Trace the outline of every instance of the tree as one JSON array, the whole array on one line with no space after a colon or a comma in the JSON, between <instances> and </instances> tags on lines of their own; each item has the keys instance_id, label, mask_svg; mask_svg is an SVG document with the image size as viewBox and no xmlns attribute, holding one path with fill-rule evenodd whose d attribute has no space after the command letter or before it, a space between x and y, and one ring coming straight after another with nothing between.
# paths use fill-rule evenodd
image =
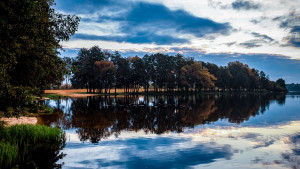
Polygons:
<instances>
[{"instance_id":1,"label":"tree","mask_svg":"<svg viewBox=\"0 0 300 169\"><path fill-rule=\"evenodd\" d=\"M96 85L98 85L97 89L100 89L100 93L103 88L105 89L105 93L110 92L110 88L111 88L113 81L114 83L115 69L114 64L111 62L102 60L100 61L96 61L94 64L94 69L96 80Z\"/></svg>"},{"instance_id":2,"label":"tree","mask_svg":"<svg viewBox=\"0 0 300 169\"><path fill-rule=\"evenodd\" d=\"M75 88L86 88L88 92L94 92L97 87L97 76L98 76L95 70L94 63L97 61L107 60L109 56L108 52L104 52L97 46L95 46L89 49L83 48L78 52L78 53L74 63L73 64L74 66L73 71L74 75L71 79L72 85Z\"/></svg>"},{"instance_id":3,"label":"tree","mask_svg":"<svg viewBox=\"0 0 300 169\"><path fill-rule=\"evenodd\" d=\"M134 92L138 92L140 87L143 86L145 86L146 80L145 76L146 74L144 62L143 63L142 59L137 56L136 56L132 58L129 58L130 66L131 73L130 71L131 77L131 82L133 85Z\"/></svg>"},{"instance_id":4,"label":"tree","mask_svg":"<svg viewBox=\"0 0 300 169\"><path fill-rule=\"evenodd\" d=\"M274 91L279 92L288 92L288 90L286 88L285 80L284 80L281 78L279 79L275 82Z\"/></svg>"},{"instance_id":5,"label":"tree","mask_svg":"<svg viewBox=\"0 0 300 169\"><path fill-rule=\"evenodd\" d=\"M237 61L233 62L229 62L227 67L229 71L232 76L231 87L235 89L240 89L249 88L250 86L250 82L249 69L248 65L242 63Z\"/></svg>"},{"instance_id":6,"label":"tree","mask_svg":"<svg viewBox=\"0 0 300 169\"><path fill-rule=\"evenodd\" d=\"M119 58L117 62L117 71L116 73L117 83L119 86L124 88L124 91L125 93L128 92L129 88L130 76L130 65L128 59L124 58Z\"/></svg>"},{"instance_id":7,"label":"tree","mask_svg":"<svg viewBox=\"0 0 300 169\"><path fill-rule=\"evenodd\" d=\"M182 72L181 77L180 75L182 85L187 89L190 88L194 88L194 90L199 90L203 88L211 88L215 86L214 81L218 80L217 79L216 77L208 72L208 69L204 68L203 68L201 63L196 62L190 65L186 65L182 67L181 72Z\"/></svg>"},{"instance_id":8,"label":"tree","mask_svg":"<svg viewBox=\"0 0 300 169\"><path fill-rule=\"evenodd\" d=\"M63 80L63 76L66 70L64 61L57 56L61 47L59 42L68 40L70 36L74 34L78 27L80 18L76 16L65 15L57 13L50 7L55 4L53 0L26 0L22 1L16 0L2 0L0 3L0 74L0 92L1 104L0 108L4 108L10 105L15 105L14 100L22 96L18 93L23 93L33 94L33 91L40 93L45 89L58 84Z\"/></svg>"},{"instance_id":9,"label":"tree","mask_svg":"<svg viewBox=\"0 0 300 169\"><path fill-rule=\"evenodd\" d=\"M291 84L287 84L286 87L288 90L289 91L300 91L300 84L297 84L293 83Z\"/></svg>"},{"instance_id":10,"label":"tree","mask_svg":"<svg viewBox=\"0 0 300 169\"><path fill-rule=\"evenodd\" d=\"M146 87L146 91L148 91L150 85L153 85L155 90L156 88L157 90L157 77L156 66L157 68L156 64L155 57L154 55L146 55L148 54L144 55L143 60L143 61L145 65L145 73L146 73L145 75L146 85L147 83Z\"/></svg>"},{"instance_id":11,"label":"tree","mask_svg":"<svg viewBox=\"0 0 300 169\"><path fill-rule=\"evenodd\" d=\"M155 71L154 66L151 64L153 63L152 58L153 58L152 55L150 56L147 54L143 56L142 60L144 64L145 69L145 73L144 75L145 81L144 88L146 92L148 92L150 85L151 83L152 85L151 76L152 75L153 75Z\"/></svg>"},{"instance_id":12,"label":"tree","mask_svg":"<svg viewBox=\"0 0 300 169\"><path fill-rule=\"evenodd\" d=\"M61 41L68 40L70 36L74 34L77 29L79 22L79 17L76 16L64 15L57 13L51 7L54 2L50 0L43 0L39 1L29 0L24 1L12 0L4 0L0 2L1 9L0 28L1 40L0 38L1 50L0 56L1 60L1 67L5 67L8 75L10 79L9 83L14 86L26 86L34 88L45 89L54 84L58 84L62 81L65 68L64 62L57 56L59 47L60 49L61 47L59 43Z\"/></svg>"}]
</instances>

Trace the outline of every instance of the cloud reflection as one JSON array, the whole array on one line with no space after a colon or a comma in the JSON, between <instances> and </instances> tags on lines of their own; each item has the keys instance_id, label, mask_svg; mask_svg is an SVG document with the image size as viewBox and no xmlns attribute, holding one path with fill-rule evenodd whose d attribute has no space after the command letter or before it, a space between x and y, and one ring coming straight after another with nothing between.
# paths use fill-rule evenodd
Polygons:
<instances>
[{"instance_id":1,"label":"cloud reflection","mask_svg":"<svg viewBox=\"0 0 300 169\"><path fill-rule=\"evenodd\" d=\"M65 151L68 153L69 148L76 147L77 156L82 157L76 161L74 159L66 157L65 160L66 163L65 168L72 160L72 166L98 168L104 167L121 168L188 168L196 165L210 163L220 158L229 159L233 156L231 145L218 145L210 143L198 143L192 142L190 138L183 139L168 137L155 137L153 138L134 138L122 140L118 140L107 142L106 141L102 142L98 145L85 145L81 147L74 144L68 144ZM92 148L93 150L92 154L98 154L96 157L92 158L88 154ZM110 155L114 154L114 158ZM106 154L110 152L113 154Z\"/></svg>"}]
</instances>

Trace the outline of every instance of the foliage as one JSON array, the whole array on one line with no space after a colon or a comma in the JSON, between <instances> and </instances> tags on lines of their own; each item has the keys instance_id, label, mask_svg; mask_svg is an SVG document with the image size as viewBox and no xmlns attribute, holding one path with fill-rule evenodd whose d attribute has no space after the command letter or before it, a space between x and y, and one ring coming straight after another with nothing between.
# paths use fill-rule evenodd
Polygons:
<instances>
[{"instance_id":1,"label":"foliage","mask_svg":"<svg viewBox=\"0 0 300 169\"><path fill-rule=\"evenodd\" d=\"M3 168L11 168L17 165L21 168L33 168L37 167L42 168L60 168L61 165L55 163L64 156L60 151L64 148L65 144L65 133L57 128L51 128L46 126L32 125L16 125L14 126L1 128L0 133L0 138L1 142L0 145L0 163Z\"/></svg>"},{"instance_id":2,"label":"foliage","mask_svg":"<svg viewBox=\"0 0 300 169\"><path fill-rule=\"evenodd\" d=\"M33 0L2 0L0 3L0 74L0 98L1 111L5 111L6 107L12 107L16 105L23 105L28 103L31 101L28 96L30 94L38 94L49 87L60 84L66 71L65 64L62 59L57 56L58 51L61 47L58 42L68 40L70 36L74 34L77 29L80 19L76 16L65 15L57 13L50 7L55 4L53 0L41 0L37 1Z\"/></svg>"},{"instance_id":3,"label":"foliage","mask_svg":"<svg viewBox=\"0 0 300 169\"><path fill-rule=\"evenodd\" d=\"M81 49L73 63L73 70L74 76L70 79L74 88L87 88L89 92L95 92L97 88L100 93L104 89L105 93L114 86L116 93L116 88L124 88L125 93L131 92L136 93L142 86L147 93L151 86L155 92L162 91L198 91L207 90L246 91L257 91L262 92L267 91L282 92L286 92L285 81L279 78L276 82L270 81L268 76L262 71L252 68L247 65L237 61L228 63L228 66L218 66L212 63L208 63L196 61L192 58L184 57L181 55L172 56L160 53L145 55L141 58L137 56L134 57L122 58L118 52L111 53L101 50L97 45L89 49Z\"/></svg>"},{"instance_id":4,"label":"foliage","mask_svg":"<svg viewBox=\"0 0 300 169\"><path fill-rule=\"evenodd\" d=\"M182 86L186 87L187 88L192 88L200 90L200 89L205 88L212 88L215 86L214 81L217 80L215 76L209 73L207 68L202 68L202 64L196 62L190 65L186 65L181 68L181 71L182 73L180 77Z\"/></svg>"},{"instance_id":5,"label":"foliage","mask_svg":"<svg viewBox=\"0 0 300 169\"><path fill-rule=\"evenodd\" d=\"M281 77L280 79L276 80L275 85L275 89L274 90L278 92L284 91L285 92L289 91L286 89L285 79L284 81Z\"/></svg>"},{"instance_id":6,"label":"foliage","mask_svg":"<svg viewBox=\"0 0 300 169\"><path fill-rule=\"evenodd\" d=\"M102 51L99 47L95 46L89 49L84 48L80 49L80 50L73 64L73 69L72 71L74 75L73 76L71 80L73 87L78 88L87 88L89 92L95 91L97 87L97 76L95 68L96 68L94 65L96 61L106 60L107 56L107 53Z\"/></svg>"},{"instance_id":7,"label":"foliage","mask_svg":"<svg viewBox=\"0 0 300 169\"><path fill-rule=\"evenodd\" d=\"M95 72L96 76L95 75L96 81L95 83L99 85L98 89L102 89L104 85L105 93L108 93L106 92L111 90L110 89L114 80L115 68L113 63L112 62L101 60L103 61L96 61L94 64L94 68L93 68Z\"/></svg>"},{"instance_id":8,"label":"foliage","mask_svg":"<svg viewBox=\"0 0 300 169\"><path fill-rule=\"evenodd\" d=\"M296 84L292 83L293 84L286 84L286 86L289 92L290 91L300 91L300 84Z\"/></svg>"}]
</instances>

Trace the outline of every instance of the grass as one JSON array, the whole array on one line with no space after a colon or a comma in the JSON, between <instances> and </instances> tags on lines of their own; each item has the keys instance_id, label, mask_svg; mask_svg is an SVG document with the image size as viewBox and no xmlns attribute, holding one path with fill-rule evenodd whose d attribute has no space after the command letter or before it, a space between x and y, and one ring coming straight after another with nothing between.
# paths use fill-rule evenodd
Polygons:
<instances>
[{"instance_id":1,"label":"grass","mask_svg":"<svg viewBox=\"0 0 300 169\"><path fill-rule=\"evenodd\" d=\"M44 97L45 97L56 100L62 98L68 98L68 96L65 96L54 93L45 93L41 96Z\"/></svg>"},{"instance_id":2,"label":"grass","mask_svg":"<svg viewBox=\"0 0 300 169\"><path fill-rule=\"evenodd\" d=\"M18 156L18 146L16 145L11 145L10 143L0 142L0 162L1 166L7 167L12 165L11 164L15 163L16 160L17 162Z\"/></svg>"},{"instance_id":3,"label":"grass","mask_svg":"<svg viewBox=\"0 0 300 169\"><path fill-rule=\"evenodd\" d=\"M11 168L17 165L27 168L28 163L41 164L36 166L45 165L46 163L41 160L42 156L52 157L57 156L58 150L61 150L65 145L65 133L57 128L51 128L46 126L34 125L16 125L9 127L1 127L0 132L0 141L1 139L0 148L0 166L3 166L3 168ZM55 164L47 164L49 166L53 165ZM51 159L43 159L49 161Z\"/></svg>"}]
</instances>

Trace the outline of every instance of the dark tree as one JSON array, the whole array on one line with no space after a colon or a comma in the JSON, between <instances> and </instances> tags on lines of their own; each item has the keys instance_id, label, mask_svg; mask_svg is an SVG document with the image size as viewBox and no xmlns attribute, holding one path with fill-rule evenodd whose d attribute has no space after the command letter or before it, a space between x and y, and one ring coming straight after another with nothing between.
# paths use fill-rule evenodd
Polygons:
<instances>
[{"instance_id":1,"label":"dark tree","mask_svg":"<svg viewBox=\"0 0 300 169\"><path fill-rule=\"evenodd\" d=\"M101 92L101 91L104 87L104 92L106 93L110 92L110 90L114 81L115 73L115 68L113 63L108 61L100 60L102 61L96 61L94 64L94 73L95 71L96 82L95 82L98 87L95 88L100 89L100 94Z\"/></svg>"},{"instance_id":2,"label":"dark tree","mask_svg":"<svg viewBox=\"0 0 300 169\"><path fill-rule=\"evenodd\" d=\"M137 56L136 56L132 58L129 58L130 63L130 67L131 73L130 71L131 79L131 83L133 88L133 92L138 92L140 87L145 86L146 80L145 76L146 74L144 62L143 63L142 59Z\"/></svg>"},{"instance_id":3,"label":"dark tree","mask_svg":"<svg viewBox=\"0 0 300 169\"><path fill-rule=\"evenodd\" d=\"M45 89L55 86L60 84L66 71L65 64L62 59L57 56L61 47L59 42L68 40L70 36L74 34L78 26L80 18L76 16L65 15L57 13L50 7L54 4L54 0L26 0L22 1L16 0L2 0L0 3L0 85L0 98L1 109L9 106L18 107L21 105L29 103L26 97L36 91L35 94L40 93Z\"/></svg>"},{"instance_id":4,"label":"dark tree","mask_svg":"<svg viewBox=\"0 0 300 169\"><path fill-rule=\"evenodd\" d=\"M281 78L279 79L275 82L275 86L274 90L280 92L287 92L287 91L285 82L286 81Z\"/></svg>"},{"instance_id":5,"label":"dark tree","mask_svg":"<svg viewBox=\"0 0 300 169\"><path fill-rule=\"evenodd\" d=\"M109 56L110 55L106 52L102 51L98 46L94 46L93 48L87 49L83 48L79 51L74 63L73 62L74 66L73 72L74 74L71 80L73 88L86 88L88 92L94 92L97 88L98 76L96 71L95 70L94 63L97 61L107 60Z\"/></svg>"}]
</instances>

